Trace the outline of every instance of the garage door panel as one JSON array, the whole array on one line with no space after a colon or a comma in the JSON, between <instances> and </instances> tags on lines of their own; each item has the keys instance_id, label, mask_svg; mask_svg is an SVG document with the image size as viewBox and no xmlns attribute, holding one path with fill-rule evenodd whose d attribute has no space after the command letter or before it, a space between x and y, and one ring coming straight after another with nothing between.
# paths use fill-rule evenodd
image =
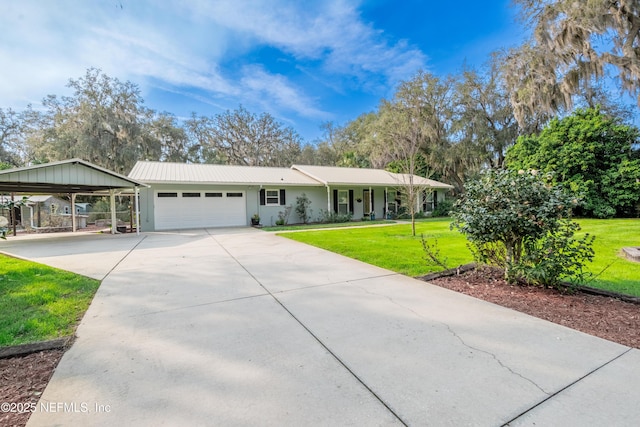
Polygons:
<instances>
[{"instance_id":1,"label":"garage door panel","mask_svg":"<svg viewBox=\"0 0 640 427\"><path fill-rule=\"evenodd\" d=\"M183 193L188 193L192 196L198 192L188 191L177 191L177 197L159 197L159 194L166 194L171 192L159 190L155 197L155 221L157 230L210 227L241 226L246 225L246 193L238 191L215 191L207 192L203 191L199 193L200 197L184 197ZM231 197L233 194L240 197Z\"/></svg>"}]
</instances>

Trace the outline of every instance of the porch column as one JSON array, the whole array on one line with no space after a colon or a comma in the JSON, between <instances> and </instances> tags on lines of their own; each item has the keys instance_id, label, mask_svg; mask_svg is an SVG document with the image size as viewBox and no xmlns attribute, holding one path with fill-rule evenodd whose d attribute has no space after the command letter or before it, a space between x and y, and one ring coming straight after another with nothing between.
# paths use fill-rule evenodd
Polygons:
<instances>
[{"instance_id":1,"label":"porch column","mask_svg":"<svg viewBox=\"0 0 640 427\"><path fill-rule=\"evenodd\" d=\"M72 232L76 232L77 231L76 210L75 202L76 198L76 194L75 193L71 193L71 204Z\"/></svg>"},{"instance_id":2,"label":"porch column","mask_svg":"<svg viewBox=\"0 0 640 427\"><path fill-rule=\"evenodd\" d=\"M384 192L385 208L385 213L384 211L385 218L383 219L387 219L389 210L388 209L388 190L386 186Z\"/></svg>"},{"instance_id":3,"label":"porch column","mask_svg":"<svg viewBox=\"0 0 640 427\"><path fill-rule=\"evenodd\" d=\"M329 214L332 212L331 203L331 194L329 185L326 186L327 190L327 214Z\"/></svg>"},{"instance_id":4,"label":"porch column","mask_svg":"<svg viewBox=\"0 0 640 427\"><path fill-rule=\"evenodd\" d=\"M111 223L111 234L116 234L117 230L116 206L115 201L115 190L111 189L112 190L109 190L110 197L110 201Z\"/></svg>"}]
</instances>

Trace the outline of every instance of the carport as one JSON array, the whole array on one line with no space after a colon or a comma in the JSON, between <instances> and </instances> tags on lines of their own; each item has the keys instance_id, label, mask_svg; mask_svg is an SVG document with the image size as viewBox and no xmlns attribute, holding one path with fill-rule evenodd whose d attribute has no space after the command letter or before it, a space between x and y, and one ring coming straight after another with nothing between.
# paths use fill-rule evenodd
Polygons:
<instances>
[{"instance_id":1,"label":"carport","mask_svg":"<svg viewBox=\"0 0 640 427\"><path fill-rule=\"evenodd\" d=\"M139 210L139 188L147 185L109 170L100 167L77 158L67 160L0 171L0 194L10 193L25 194L50 194L67 193L71 195L71 207L72 229L75 233L77 227L75 201L77 194L100 195L110 195L111 230L112 234L116 233L116 221L115 194L124 192L134 195L135 207L135 222L137 233L140 233Z\"/></svg>"}]
</instances>

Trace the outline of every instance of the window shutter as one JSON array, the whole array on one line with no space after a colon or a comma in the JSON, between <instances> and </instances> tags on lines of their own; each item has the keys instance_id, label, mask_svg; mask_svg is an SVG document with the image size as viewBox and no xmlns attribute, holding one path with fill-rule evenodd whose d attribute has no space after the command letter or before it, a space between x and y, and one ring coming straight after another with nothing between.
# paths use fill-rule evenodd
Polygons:
<instances>
[{"instance_id":1,"label":"window shutter","mask_svg":"<svg viewBox=\"0 0 640 427\"><path fill-rule=\"evenodd\" d=\"M280 189L280 205L284 205L286 204L285 199L285 189Z\"/></svg>"},{"instance_id":2,"label":"window shutter","mask_svg":"<svg viewBox=\"0 0 640 427\"><path fill-rule=\"evenodd\" d=\"M434 209L436 208L438 203L437 194L437 190L434 190L433 193L433 205Z\"/></svg>"},{"instance_id":3,"label":"window shutter","mask_svg":"<svg viewBox=\"0 0 640 427\"><path fill-rule=\"evenodd\" d=\"M354 190L349 190L349 211L352 215L354 212Z\"/></svg>"},{"instance_id":4,"label":"window shutter","mask_svg":"<svg viewBox=\"0 0 640 427\"><path fill-rule=\"evenodd\" d=\"M374 211L375 209L374 202L375 200L374 195L374 191L372 188L370 194L371 206L371 210Z\"/></svg>"},{"instance_id":5,"label":"window shutter","mask_svg":"<svg viewBox=\"0 0 640 427\"><path fill-rule=\"evenodd\" d=\"M260 189L260 196L259 194L260 200L260 205L264 206L266 203L266 193L265 189Z\"/></svg>"},{"instance_id":6,"label":"window shutter","mask_svg":"<svg viewBox=\"0 0 640 427\"><path fill-rule=\"evenodd\" d=\"M333 209L336 214L338 211L338 191L339 190L335 189L333 191Z\"/></svg>"}]
</instances>

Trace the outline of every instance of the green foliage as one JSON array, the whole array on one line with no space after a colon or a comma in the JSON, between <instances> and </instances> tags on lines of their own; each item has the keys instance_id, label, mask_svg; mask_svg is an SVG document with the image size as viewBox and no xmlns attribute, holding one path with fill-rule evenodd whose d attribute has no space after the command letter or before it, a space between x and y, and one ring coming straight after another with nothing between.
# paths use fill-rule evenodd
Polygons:
<instances>
[{"instance_id":1,"label":"green foliage","mask_svg":"<svg viewBox=\"0 0 640 427\"><path fill-rule=\"evenodd\" d=\"M582 196L584 204L575 211L577 215L601 218L607 218L615 216L637 216L637 208L640 201L640 160L634 147L640 134L637 128L623 124L603 114L596 108L578 110L572 115L561 120L555 119L538 135L523 136L507 153L507 166L513 170L538 170L543 173L551 173L551 182Z\"/></svg>"},{"instance_id":2,"label":"green foliage","mask_svg":"<svg viewBox=\"0 0 640 427\"><path fill-rule=\"evenodd\" d=\"M0 346L13 345L50 339L72 335L79 320L83 315L99 285L99 281L46 266L5 256L0 256Z\"/></svg>"},{"instance_id":3,"label":"green foliage","mask_svg":"<svg viewBox=\"0 0 640 427\"><path fill-rule=\"evenodd\" d=\"M592 277L592 273L587 273L584 269L585 264L592 261L595 253L593 249L594 236L586 234L580 238L574 238L575 234L580 230L580 226L576 223L569 220L562 220L557 230L548 233L541 239L526 239L524 255L519 265L513 267L517 272L531 283L553 287L558 287L562 279L569 279L576 284L585 283Z\"/></svg>"},{"instance_id":4,"label":"green foliage","mask_svg":"<svg viewBox=\"0 0 640 427\"><path fill-rule=\"evenodd\" d=\"M276 225L281 226L288 224L289 217L292 210L292 207L293 206L289 205L285 207L284 211L279 211L278 214L278 218L275 222Z\"/></svg>"},{"instance_id":5,"label":"green foliage","mask_svg":"<svg viewBox=\"0 0 640 427\"><path fill-rule=\"evenodd\" d=\"M313 230L304 232L284 233L280 236L303 242L329 250L387 269L412 276L419 276L442 269L424 261L424 251L417 238L413 238L407 234L410 225L403 224L394 226L359 228L351 228L339 230ZM591 280L583 284L593 287L640 297L640 264L627 260L619 255L620 247L627 246L640 234L640 219L616 219L610 220L580 219L578 222L583 230L576 233L576 238L580 238L587 233L596 237L593 246L595 253L593 262L587 266L589 272L594 274ZM424 234L426 240L437 239L441 256L446 257L448 265L455 266L471 262L474 258L463 235L450 229L450 219L434 218L421 221L416 224L419 234ZM505 254L504 245L495 245L498 253L502 251L502 260ZM312 225L295 227L298 229ZM334 223L327 227L336 227ZM484 248L491 246L487 243Z\"/></svg>"},{"instance_id":6,"label":"green foliage","mask_svg":"<svg viewBox=\"0 0 640 427\"><path fill-rule=\"evenodd\" d=\"M430 215L433 217L448 217L453 208L454 202L452 199L444 199L446 200L438 201L437 205Z\"/></svg>"},{"instance_id":7,"label":"green foliage","mask_svg":"<svg viewBox=\"0 0 640 427\"><path fill-rule=\"evenodd\" d=\"M507 170L488 170L477 180L467 183L465 195L455 204L452 225L466 235L479 262L497 264L505 270L505 277L512 282L521 279L553 287L561 279L581 275L583 264L593 258L591 246L593 239L587 236L578 240L573 237L579 226L569 220L572 208L577 204L577 199L558 186L547 185L538 175L530 173L517 173Z\"/></svg>"},{"instance_id":8,"label":"green foliage","mask_svg":"<svg viewBox=\"0 0 640 427\"><path fill-rule=\"evenodd\" d=\"M312 213L312 209L310 209L311 201L304 192L302 195L296 198L295 212L304 224L308 223L311 217Z\"/></svg>"},{"instance_id":9,"label":"green foliage","mask_svg":"<svg viewBox=\"0 0 640 427\"><path fill-rule=\"evenodd\" d=\"M352 221L352 213L343 214L321 210L320 213L320 222L325 223L344 223Z\"/></svg>"}]
</instances>

